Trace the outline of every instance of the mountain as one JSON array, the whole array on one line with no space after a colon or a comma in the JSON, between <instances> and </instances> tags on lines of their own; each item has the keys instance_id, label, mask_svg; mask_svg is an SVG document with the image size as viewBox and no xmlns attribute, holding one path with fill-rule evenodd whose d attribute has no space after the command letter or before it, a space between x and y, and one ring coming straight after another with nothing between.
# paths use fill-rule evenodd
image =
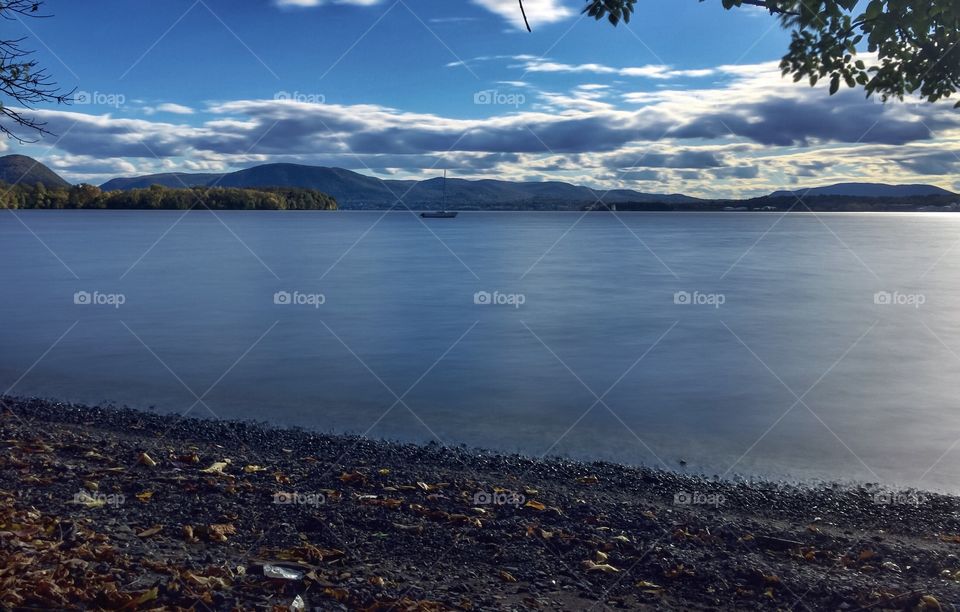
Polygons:
<instances>
[{"instance_id":1,"label":"mountain","mask_svg":"<svg viewBox=\"0 0 960 612\"><path fill-rule=\"evenodd\" d=\"M833 196L872 197L888 197L893 198L935 196L950 196L954 193L933 185L919 184L893 185L877 183L840 183L832 185L794 190L783 190L772 193L769 197L800 197Z\"/></svg>"},{"instance_id":2,"label":"mountain","mask_svg":"<svg viewBox=\"0 0 960 612\"><path fill-rule=\"evenodd\" d=\"M261 165L221 175L203 174L165 174L113 179L100 187L105 190L124 190L147 187L154 183L172 187L187 185L214 185L228 187L297 187L317 190L334 196L342 208L385 208L394 205L399 197L409 208L438 208L443 206L444 182L440 177L422 181L408 180L384 180L344 169L281 163ZM485 179L481 180L449 179L446 183L446 206L452 209L486 209L509 208L553 209L577 209L593 203L603 192L562 182L517 182ZM604 201L612 204L624 202L650 202L695 203L698 199L678 194L651 194L628 190L614 190L604 195Z\"/></svg>"},{"instance_id":3,"label":"mountain","mask_svg":"<svg viewBox=\"0 0 960 612\"><path fill-rule=\"evenodd\" d=\"M40 183L49 188L64 188L71 187L69 183L46 166L27 156L14 154L0 157L0 180L10 185L19 184L32 186Z\"/></svg>"},{"instance_id":4,"label":"mountain","mask_svg":"<svg viewBox=\"0 0 960 612\"><path fill-rule=\"evenodd\" d=\"M123 178L114 178L100 186L104 191L127 190L150 187L155 184L170 188L180 188L206 185L222 176L221 174L162 173L137 177Z\"/></svg>"}]
</instances>

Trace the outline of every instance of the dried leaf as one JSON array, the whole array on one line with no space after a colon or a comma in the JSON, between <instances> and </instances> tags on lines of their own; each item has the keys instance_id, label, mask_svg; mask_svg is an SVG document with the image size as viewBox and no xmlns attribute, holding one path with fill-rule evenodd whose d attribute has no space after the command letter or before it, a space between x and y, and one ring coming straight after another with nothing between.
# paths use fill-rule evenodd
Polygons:
<instances>
[{"instance_id":1,"label":"dried leaf","mask_svg":"<svg viewBox=\"0 0 960 612\"><path fill-rule=\"evenodd\" d=\"M220 474L224 474L225 470L228 466L230 462L227 460L216 462L210 466L199 471L205 473Z\"/></svg>"},{"instance_id":2,"label":"dried leaf","mask_svg":"<svg viewBox=\"0 0 960 612\"><path fill-rule=\"evenodd\" d=\"M148 467L154 467L158 464L145 452L140 452L138 459L138 464L144 465Z\"/></svg>"},{"instance_id":3,"label":"dried leaf","mask_svg":"<svg viewBox=\"0 0 960 612\"><path fill-rule=\"evenodd\" d=\"M597 564L591 560L587 560L583 562L583 563L587 570L591 572L598 571L606 573L618 573L622 571L608 564Z\"/></svg>"},{"instance_id":4,"label":"dried leaf","mask_svg":"<svg viewBox=\"0 0 960 612\"><path fill-rule=\"evenodd\" d=\"M518 581L511 573L505 570L499 570L499 576L502 581L510 583L514 583Z\"/></svg>"},{"instance_id":5,"label":"dried leaf","mask_svg":"<svg viewBox=\"0 0 960 612\"><path fill-rule=\"evenodd\" d=\"M213 524L208 527L208 536L210 540L223 542L227 540L227 535L234 535L236 532L236 528L231 524Z\"/></svg>"},{"instance_id":6,"label":"dried leaf","mask_svg":"<svg viewBox=\"0 0 960 612\"><path fill-rule=\"evenodd\" d=\"M524 505L524 507L528 507L540 511L547 509L545 505L535 500L528 500Z\"/></svg>"},{"instance_id":7,"label":"dried leaf","mask_svg":"<svg viewBox=\"0 0 960 612\"><path fill-rule=\"evenodd\" d=\"M132 607L140 606L146 603L158 599L158 587L154 587L144 592L130 603Z\"/></svg>"},{"instance_id":8,"label":"dried leaf","mask_svg":"<svg viewBox=\"0 0 960 612\"><path fill-rule=\"evenodd\" d=\"M346 483L359 483L361 484L366 482L366 476L361 473L355 471L350 473L344 472L340 477L341 482Z\"/></svg>"},{"instance_id":9,"label":"dried leaf","mask_svg":"<svg viewBox=\"0 0 960 612\"><path fill-rule=\"evenodd\" d=\"M190 452L192 453L180 455L178 458L179 461L185 463L194 464L199 463L200 459L198 454L195 452Z\"/></svg>"},{"instance_id":10,"label":"dried leaf","mask_svg":"<svg viewBox=\"0 0 960 612\"><path fill-rule=\"evenodd\" d=\"M164 526L158 524L152 527L138 533L136 535L141 538L148 538L161 532Z\"/></svg>"},{"instance_id":11,"label":"dried leaf","mask_svg":"<svg viewBox=\"0 0 960 612\"><path fill-rule=\"evenodd\" d=\"M135 495L138 500L142 502L146 502L150 500L155 492L152 491L144 491Z\"/></svg>"},{"instance_id":12,"label":"dried leaf","mask_svg":"<svg viewBox=\"0 0 960 612\"><path fill-rule=\"evenodd\" d=\"M661 586L649 581L642 580L635 583L636 587L644 589L661 589Z\"/></svg>"}]
</instances>

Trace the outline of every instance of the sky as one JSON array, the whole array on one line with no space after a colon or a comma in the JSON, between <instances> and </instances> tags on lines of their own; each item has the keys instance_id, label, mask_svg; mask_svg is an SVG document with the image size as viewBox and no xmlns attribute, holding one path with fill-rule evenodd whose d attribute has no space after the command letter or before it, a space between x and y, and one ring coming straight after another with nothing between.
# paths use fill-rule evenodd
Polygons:
<instances>
[{"instance_id":1,"label":"sky","mask_svg":"<svg viewBox=\"0 0 960 612\"><path fill-rule=\"evenodd\" d=\"M3 152L33 155L72 182L99 184L113 177L175 171L223 172L276 161L337 167L386 178L429 178L443 173L466 179L561 180L605 189L622 188L708 197L747 197L785 188L855 181L933 184L960 191L960 109L913 100L883 104L854 89L835 94L781 77L778 64L790 37L762 8L722 9L719 0L642 0L630 24L614 27L581 15L584 0L524 0L533 33L526 32L515 0L104 0L94 3L47 0L43 9L53 17L5 23L65 90L76 89L70 106L43 105L34 111L52 133L31 144L0 143Z\"/></svg>"}]
</instances>

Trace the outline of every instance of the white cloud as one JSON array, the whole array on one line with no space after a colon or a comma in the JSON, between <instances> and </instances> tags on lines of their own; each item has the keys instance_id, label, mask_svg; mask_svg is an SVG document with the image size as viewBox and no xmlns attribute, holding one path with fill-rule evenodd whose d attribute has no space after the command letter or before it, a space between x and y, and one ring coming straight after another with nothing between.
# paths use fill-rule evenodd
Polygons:
<instances>
[{"instance_id":1,"label":"white cloud","mask_svg":"<svg viewBox=\"0 0 960 612\"><path fill-rule=\"evenodd\" d=\"M605 74L632 77L641 77L655 79L668 79L684 77L695 78L710 76L715 74L716 70L712 68L696 69L675 69L669 65L657 64L652 64L641 66L618 68L596 63L578 64L567 64L538 58L530 60L526 60L520 67L529 73L580 73Z\"/></svg>"},{"instance_id":2,"label":"white cloud","mask_svg":"<svg viewBox=\"0 0 960 612\"><path fill-rule=\"evenodd\" d=\"M561 21L571 16L575 13L564 5L561 0L524 0L523 5L529 22L532 28L542 25ZM524 22L519 3L508 0L471 0L476 4L504 18L514 27L525 30Z\"/></svg>"},{"instance_id":3,"label":"white cloud","mask_svg":"<svg viewBox=\"0 0 960 612\"><path fill-rule=\"evenodd\" d=\"M35 113L58 138L47 139L59 157L58 168L77 178L99 171L127 171L131 162L140 173L148 166L174 170L220 170L273 161L295 161L415 177L440 160L463 175L509 178L535 175L546 180L567 180L613 187L655 182L657 190L719 195L729 188L773 191L791 181L872 180L892 182L933 182L949 188L955 176L940 172L953 167L933 155L960 151L960 119L948 104L879 103L864 100L860 92L844 91L830 98L823 87L812 88L781 78L776 62L742 66L721 66L711 69L723 79L693 89L664 81L658 91L624 91L625 83L587 83L551 92L525 87L526 105L481 107L482 117L419 112L371 104L338 105L264 99L226 101L195 110L196 121L177 123L177 114L138 119L43 109ZM475 108L472 93L463 93L462 105ZM646 152L646 166L631 163ZM111 160L98 168L94 160ZM714 158L724 165L710 166Z\"/></svg>"},{"instance_id":4,"label":"white cloud","mask_svg":"<svg viewBox=\"0 0 960 612\"><path fill-rule=\"evenodd\" d=\"M187 106L174 103L164 103L159 105L154 109L158 112L163 112L175 114L187 115L194 114L194 110Z\"/></svg>"}]
</instances>

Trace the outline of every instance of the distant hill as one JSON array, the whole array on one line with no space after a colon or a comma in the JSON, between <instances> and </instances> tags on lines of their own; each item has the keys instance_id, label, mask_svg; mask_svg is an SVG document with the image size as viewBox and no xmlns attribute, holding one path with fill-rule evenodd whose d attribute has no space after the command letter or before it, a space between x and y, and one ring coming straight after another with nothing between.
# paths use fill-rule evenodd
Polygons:
<instances>
[{"instance_id":1,"label":"distant hill","mask_svg":"<svg viewBox=\"0 0 960 612\"><path fill-rule=\"evenodd\" d=\"M127 178L114 178L100 186L105 191L140 189L149 187L155 184L175 189L185 187L204 186L222 176L221 174L164 173Z\"/></svg>"},{"instance_id":2,"label":"distant hill","mask_svg":"<svg viewBox=\"0 0 960 612\"><path fill-rule=\"evenodd\" d=\"M875 198L880 197L896 198L950 195L955 195L951 192L933 185L919 184L893 185L877 183L840 183L832 185L794 190L783 190L774 192L768 197L785 197L846 196Z\"/></svg>"},{"instance_id":3,"label":"distant hill","mask_svg":"<svg viewBox=\"0 0 960 612\"><path fill-rule=\"evenodd\" d=\"M344 169L283 163L261 165L223 175L199 174L164 174L111 180L100 187L105 190L124 190L147 187L155 183L171 187L215 184L224 187L294 187L318 190L336 198L341 208L385 208L394 205L399 197L410 208L439 208L443 206L443 179L435 178L422 181L406 180L384 180ZM446 185L447 194L446 207L453 209L578 209L595 201L603 192L563 182L518 182L495 180L468 180L450 178ZM609 203L626 202L648 202L695 203L699 199L677 194L653 194L627 190L615 190L606 194L604 200Z\"/></svg>"},{"instance_id":4,"label":"distant hill","mask_svg":"<svg viewBox=\"0 0 960 612\"><path fill-rule=\"evenodd\" d=\"M64 188L71 187L69 183L46 166L28 156L14 154L0 157L0 180L10 185L19 184L34 186L39 183L49 188Z\"/></svg>"}]
</instances>

